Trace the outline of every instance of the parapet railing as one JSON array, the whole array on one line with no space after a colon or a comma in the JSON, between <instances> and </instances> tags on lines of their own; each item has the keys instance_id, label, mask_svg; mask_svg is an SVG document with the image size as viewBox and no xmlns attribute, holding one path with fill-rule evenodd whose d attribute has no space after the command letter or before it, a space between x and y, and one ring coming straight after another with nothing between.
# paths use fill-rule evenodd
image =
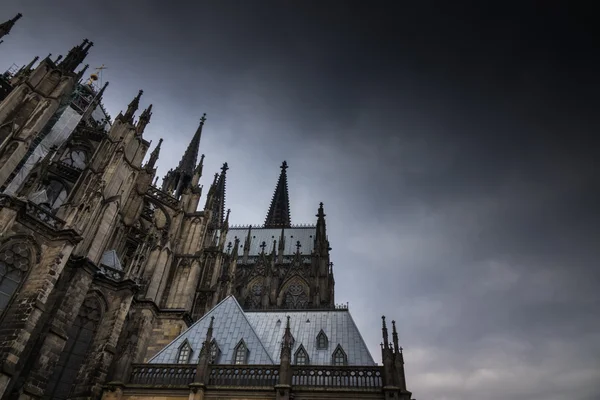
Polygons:
<instances>
[{"instance_id":1,"label":"parapet railing","mask_svg":"<svg viewBox=\"0 0 600 400\"><path fill-rule=\"evenodd\" d=\"M383 388L382 366L300 366L292 365L292 386L300 388L304 387L319 388L344 388L370 390ZM222 386L273 387L279 383L279 365L210 365L208 373L208 386ZM187 386L195 380L196 364L134 364L128 383L137 385L156 386Z\"/></svg>"},{"instance_id":2,"label":"parapet railing","mask_svg":"<svg viewBox=\"0 0 600 400\"><path fill-rule=\"evenodd\" d=\"M60 219L56 217L49 211L31 202L27 202L26 207L26 212L28 215L54 229L59 230L63 228L66 223Z\"/></svg>"},{"instance_id":3,"label":"parapet railing","mask_svg":"<svg viewBox=\"0 0 600 400\"><path fill-rule=\"evenodd\" d=\"M147 194L152 197L175 208L179 206L179 200L167 193L155 187L151 186L147 189Z\"/></svg>"},{"instance_id":4,"label":"parapet railing","mask_svg":"<svg viewBox=\"0 0 600 400\"><path fill-rule=\"evenodd\" d=\"M129 383L134 384L153 386L172 385L187 385L193 382L196 370L196 364L134 364L130 376Z\"/></svg>"},{"instance_id":5,"label":"parapet railing","mask_svg":"<svg viewBox=\"0 0 600 400\"><path fill-rule=\"evenodd\" d=\"M221 386L275 386L279 380L279 365L214 365L210 367L208 385Z\"/></svg>"},{"instance_id":6,"label":"parapet railing","mask_svg":"<svg viewBox=\"0 0 600 400\"><path fill-rule=\"evenodd\" d=\"M292 386L301 387L328 387L362 389L377 389L383 387L382 371L382 367L378 366L292 366Z\"/></svg>"}]
</instances>

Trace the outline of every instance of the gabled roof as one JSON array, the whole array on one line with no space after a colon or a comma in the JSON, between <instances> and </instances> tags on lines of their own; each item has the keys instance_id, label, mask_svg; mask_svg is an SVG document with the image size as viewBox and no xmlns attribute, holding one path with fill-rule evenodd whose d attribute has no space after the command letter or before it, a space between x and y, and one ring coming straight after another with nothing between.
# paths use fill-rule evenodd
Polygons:
<instances>
[{"instance_id":1,"label":"gabled roof","mask_svg":"<svg viewBox=\"0 0 600 400\"><path fill-rule=\"evenodd\" d=\"M229 296L222 301L151 359L148 363L162 363L169 364L176 363L180 345L187 339L193 350L193 357L189 363L195 363L205 340L211 317L215 317L213 324L213 337L220 349L219 364L233 364L234 350L242 338L249 349L248 364L276 364L262 344L258 336L249 322L241 307L233 296Z\"/></svg>"},{"instance_id":2,"label":"gabled roof","mask_svg":"<svg viewBox=\"0 0 600 400\"><path fill-rule=\"evenodd\" d=\"M279 364L281 344L285 329L285 322L288 315L290 316L290 330L295 340L292 350L293 355L301 345L307 351L311 365L330 365L333 352L339 343L348 357L348 364L364 366L376 365L348 310L306 311L244 312L233 295L229 296L151 359L148 363L176 363L180 345L187 339L191 345L196 358L200 351L212 316L214 316L213 335L221 351L218 364L232 364L235 347L242 338L249 349L248 364ZM323 350L317 349L316 337L322 328L328 338L328 348Z\"/></svg>"}]
</instances>

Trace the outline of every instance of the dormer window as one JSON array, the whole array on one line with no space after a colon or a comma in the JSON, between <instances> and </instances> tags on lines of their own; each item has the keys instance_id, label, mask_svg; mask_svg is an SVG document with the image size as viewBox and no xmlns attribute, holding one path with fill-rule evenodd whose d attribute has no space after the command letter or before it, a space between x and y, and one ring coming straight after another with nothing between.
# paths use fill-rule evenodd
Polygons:
<instances>
[{"instance_id":1,"label":"dormer window","mask_svg":"<svg viewBox=\"0 0 600 400\"><path fill-rule=\"evenodd\" d=\"M243 340L241 340L239 344L236 346L234 354L234 364L237 365L242 365L246 364L248 352L247 346L245 344Z\"/></svg>"},{"instance_id":2,"label":"dormer window","mask_svg":"<svg viewBox=\"0 0 600 400\"><path fill-rule=\"evenodd\" d=\"M328 345L328 339L326 335L322 329L317 336L317 349L321 350L326 349L327 349Z\"/></svg>"},{"instance_id":3,"label":"dormer window","mask_svg":"<svg viewBox=\"0 0 600 400\"><path fill-rule=\"evenodd\" d=\"M309 359L308 354L302 345L301 344L299 348L296 352L295 357L295 364L298 365L308 365L309 363Z\"/></svg>"},{"instance_id":4,"label":"dormer window","mask_svg":"<svg viewBox=\"0 0 600 400\"><path fill-rule=\"evenodd\" d=\"M179 364L185 364L189 363L190 358L192 350L190 345L188 341L186 339L180 347L177 362Z\"/></svg>"},{"instance_id":5,"label":"dormer window","mask_svg":"<svg viewBox=\"0 0 600 400\"><path fill-rule=\"evenodd\" d=\"M209 362L214 365L217 361L220 354L220 350L215 339L213 339L210 345Z\"/></svg>"},{"instance_id":6,"label":"dormer window","mask_svg":"<svg viewBox=\"0 0 600 400\"><path fill-rule=\"evenodd\" d=\"M335 366L342 366L347 365L347 357L341 346L338 343L338 345L333 353L332 358L332 364Z\"/></svg>"}]
</instances>

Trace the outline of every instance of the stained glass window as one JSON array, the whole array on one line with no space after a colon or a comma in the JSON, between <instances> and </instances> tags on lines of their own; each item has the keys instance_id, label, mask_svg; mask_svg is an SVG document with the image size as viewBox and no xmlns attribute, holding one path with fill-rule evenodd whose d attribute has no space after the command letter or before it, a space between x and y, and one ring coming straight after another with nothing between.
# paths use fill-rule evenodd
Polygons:
<instances>
[{"instance_id":1,"label":"stained glass window","mask_svg":"<svg viewBox=\"0 0 600 400\"><path fill-rule=\"evenodd\" d=\"M308 303L308 297L305 288L302 284L298 283L292 283L288 288L285 297L285 309L302 309L307 307Z\"/></svg>"},{"instance_id":2,"label":"stained glass window","mask_svg":"<svg viewBox=\"0 0 600 400\"><path fill-rule=\"evenodd\" d=\"M47 391L42 399L67 399L70 394L72 386L76 383L76 379L80 368L86 359L87 354L90 348L102 315L102 309L100 303L96 297L88 297L84 302L75 321L68 331L68 339L57 363L54 371L49 381Z\"/></svg>"}]
</instances>

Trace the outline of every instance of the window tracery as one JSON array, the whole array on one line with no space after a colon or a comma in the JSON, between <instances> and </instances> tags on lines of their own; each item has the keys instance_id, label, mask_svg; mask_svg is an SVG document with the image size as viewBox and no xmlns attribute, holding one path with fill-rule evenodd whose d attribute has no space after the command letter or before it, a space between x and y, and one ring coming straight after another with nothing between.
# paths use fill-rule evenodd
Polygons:
<instances>
[{"instance_id":1,"label":"window tracery","mask_svg":"<svg viewBox=\"0 0 600 400\"><path fill-rule=\"evenodd\" d=\"M260 309L262 304L262 300L263 288L262 282L257 282L250 287L250 290L246 298L246 309Z\"/></svg>"},{"instance_id":2,"label":"window tracery","mask_svg":"<svg viewBox=\"0 0 600 400\"><path fill-rule=\"evenodd\" d=\"M305 287L300 283L293 283L288 286L285 296L285 307L288 309L299 309L306 308L308 304L308 297L306 293Z\"/></svg>"},{"instance_id":3,"label":"window tracery","mask_svg":"<svg viewBox=\"0 0 600 400\"><path fill-rule=\"evenodd\" d=\"M0 250L0 313L6 308L14 294L17 292L31 266L31 253L27 244L22 242L15 241L9 243Z\"/></svg>"},{"instance_id":4,"label":"window tracery","mask_svg":"<svg viewBox=\"0 0 600 400\"><path fill-rule=\"evenodd\" d=\"M80 148L74 148L67 152L64 157L61 161L65 164L77 169L81 170L85 168L87 160L87 154L85 150Z\"/></svg>"},{"instance_id":5,"label":"window tracery","mask_svg":"<svg viewBox=\"0 0 600 400\"><path fill-rule=\"evenodd\" d=\"M48 384L48 388L43 399L67 399L76 380L80 367L85 361L88 352L91 346L103 313L103 308L98 298L94 296L89 296L83 303L73 325L69 328L67 341Z\"/></svg>"}]
</instances>

